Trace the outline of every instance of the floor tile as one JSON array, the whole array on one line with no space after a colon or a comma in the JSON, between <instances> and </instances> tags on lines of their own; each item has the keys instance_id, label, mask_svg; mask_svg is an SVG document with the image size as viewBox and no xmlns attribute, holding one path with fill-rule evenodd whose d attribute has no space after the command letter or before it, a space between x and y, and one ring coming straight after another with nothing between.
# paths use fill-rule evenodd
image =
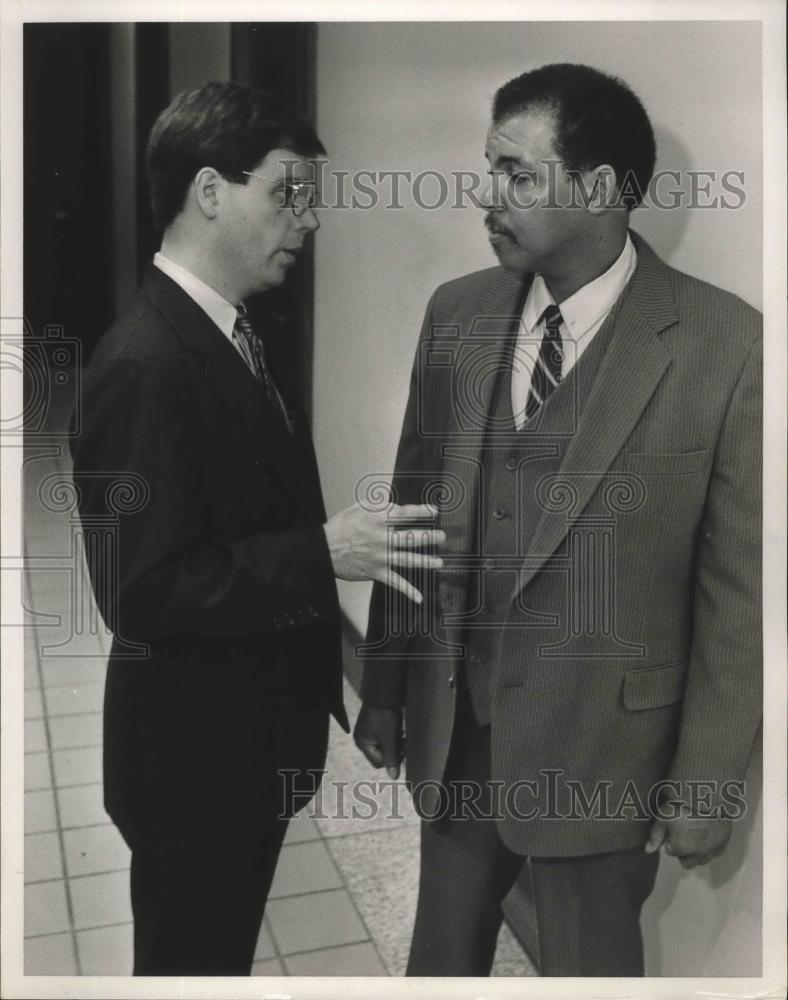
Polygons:
<instances>
[{"instance_id":1,"label":"floor tile","mask_svg":"<svg viewBox=\"0 0 788 1000\"><path fill-rule=\"evenodd\" d=\"M24 683L25 689L32 688L36 688L40 686L40 680L37 661L33 644L26 641L25 646L24 677Z\"/></svg>"},{"instance_id":2,"label":"floor tile","mask_svg":"<svg viewBox=\"0 0 788 1000\"><path fill-rule=\"evenodd\" d=\"M41 669L45 688L56 686L73 686L88 683L103 684L106 673L106 664L103 659L90 657L86 659L67 657L46 657L42 662Z\"/></svg>"},{"instance_id":3,"label":"floor tile","mask_svg":"<svg viewBox=\"0 0 788 1000\"><path fill-rule=\"evenodd\" d=\"M97 713L81 715L54 717L49 719L49 730L52 747L56 750L69 748L98 746L102 744L102 713Z\"/></svg>"},{"instance_id":4,"label":"floor tile","mask_svg":"<svg viewBox=\"0 0 788 1000\"><path fill-rule=\"evenodd\" d=\"M65 883L61 880L24 886L24 936L51 934L61 931L68 931L70 926L65 893Z\"/></svg>"},{"instance_id":5,"label":"floor tile","mask_svg":"<svg viewBox=\"0 0 788 1000\"><path fill-rule=\"evenodd\" d=\"M55 565L56 560L62 559L62 555L56 555L51 560L52 566L39 565L27 565L27 579L31 603L33 610L47 613L60 606L70 599L70 590L73 571L65 566ZM57 537L57 526L42 520L36 524L39 543L38 554L43 555L40 543L48 536L60 553L63 546L63 538ZM66 532L65 539L69 538Z\"/></svg>"},{"instance_id":6,"label":"floor tile","mask_svg":"<svg viewBox=\"0 0 788 1000\"><path fill-rule=\"evenodd\" d=\"M341 887L342 881L323 843L320 841L284 847L280 855L269 898L273 899L281 897Z\"/></svg>"},{"instance_id":7,"label":"floor tile","mask_svg":"<svg viewBox=\"0 0 788 1000\"><path fill-rule=\"evenodd\" d=\"M133 925L129 923L115 926L78 931L76 936L82 971L82 975L130 976L133 968Z\"/></svg>"},{"instance_id":8,"label":"floor tile","mask_svg":"<svg viewBox=\"0 0 788 1000\"><path fill-rule=\"evenodd\" d=\"M74 914L75 928L80 929L132 922L132 915L129 894L129 872L116 872L107 874L92 875L71 879L69 883Z\"/></svg>"},{"instance_id":9,"label":"floor tile","mask_svg":"<svg viewBox=\"0 0 788 1000\"><path fill-rule=\"evenodd\" d=\"M277 977L286 975L286 974L279 959L273 958L267 960L257 961L253 963L251 976Z\"/></svg>"},{"instance_id":10,"label":"floor tile","mask_svg":"<svg viewBox=\"0 0 788 1000\"><path fill-rule=\"evenodd\" d=\"M82 683L77 685L45 688L45 697L47 709L47 713L50 717L57 716L101 712L103 705L104 683Z\"/></svg>"},{"instance_id":11,"label":"floor tile","mask_svg":"<svg viewBox=\"0 0 788 1000\"><path fill-rule=\"evenodd\" d=\"M43 718L38 719L26 719L24 723L24 749L26 753L46 751L48 747L46 733L46 727Z\"/></svg>"},{"instance_id":12,"label":"floor tile","mask_svg":"<svg viewBox=\"0 0 788 1000\"><path fill-rule=\"evenodd\" d=\"M59 837L58 832L48 832L25 835L24 851L24 877L25 883L46 881L63 878L63 870Z\"/></svg>"},{"instance_id":13,"label":"floor tile","mask_svg":"<svg viewBox=\"0 0 788 1000\"><path fill-rule=\"evenodd\" d=\"M355 909L347 892L343 890L331 891L269 901L267 912L271 931L280 953L287 954L368 940L369 936Z\"/></svg>"},{"instance_id":14,"label":"floor tile","mask_svg":"<svg viewBox=\"0 0 788 1000\"><path fill-rule=\"evenodd\" d=\"M66 829L74 827L99 825L112 822L103 807L103 787L100 783L72 787L58 788L56 793L60 812L62 828Z\"/></svg>"},{"instance_id":15,"label":"floor tile","mask_svg":"<svg viewBox=\"0 0 788 1000\"><path fill-rule=\"evenodd\" d=\"M285 957L284 962L288 975L295 976L387 976L386 971L372 943L364 942Z\"/></svg>"},{"instance_id":16,"label":"floor tile","mask_svg":"<svg viewBox=\"0 0 788 1000\"><path fill-rule=\"evenodd\" d=\"M275 949L271 935L265 919L260 930L254 956L255 960L264 960L275 956Z\"/></svg>"},{"instance_id":17,"label":"floor tile","mask_svg":"<svg viewBox=\"0 0 788 1000\"><path fill-rule=\"evenodd\" d=\"M63 834L67 873L70 877L95 873L129 869L130 862L130 852L117 829L111 825L66 830Z\"/></svg>"},{"instance_id":18,"label":"floor tile","mask_svg":"<svg viewBox=\"0 0 788 1000\"><path fill-rule=\"evenodd\" d=\"M311 841L320 839L321 835L319 830L314 820L309 817L304 811L291 819L289 823L287 833L283 844L287 845Z\"/></svg>"},{"instance_id":19,"label":"floor tile","mask_svg":"<svg viewBox=\"0 0 788 1000\"><path fill-rule=\"evenodd\" d=\"M48 752L24 754L24 786L26 791L30 790L50 788L52 784Z\"/></svg>"},{"instance_id":20,"label":"floor tile","mask_svg":"<svg viewBox=\"0 0 788 1000\"><path fill-rule=\"evenodd\" d=\"M93 747L92 748L61 750L52 752L56 787L60 788L71 785L95 783L102 780L102 747Z\"/></svg>"},{"instance_id":21,"label":"floor tile","mask_svg":"<svg viewBox=\"0 0 788 1000\"><path fill-rule=\"evenodd\" d=\"M504 923L500 930L491 976L496 977L523 977L528 976L535 977L539 974L530 961L509 927Z\"/></svg>"},{"instance_id":22,"label":"floor tile","mask_svg":"<svg viewBox=\"0 0 788 1000\"><path fill-rule=\"evenodd\" d=\"M419 872L419 829L407 826L399 828L340 838L325 841L377 947L389 974L393 976L404 975L415 913Z\"/></svg>"},{"instance_id":23,"label":"floor tile","mask_svg":"<svg viewBox=\"0 0 788 1000\"><path fill-rule=\"evenodd\" d=\"M41 975L77 975L77 970L74 949L74 943L71 933L62 933L26 939L24 943L24 972L26 976Z\"/></svg>"},{"instance_id":24,"label":"floor tile","mask_svg":"<svg viewBox=\"0 0 788 1000\"><path fill-rule=\"evenodd\" d=\"M26 720L40 718L44 715L42 695L39 688L27 688L24 692L24 717Z\"/></svg>"},{"instance_id":25,"label":"floor tile","mask_svg":"<svg viewBox=\"0 0 788 1000\"><path fill-rule=\"evenodd\" d=\"M57 828L57 820L54 794L52 790L41 790L25 792L24 803L24 828L25 834L53 831Z\"/></svg>"}]
</instances>

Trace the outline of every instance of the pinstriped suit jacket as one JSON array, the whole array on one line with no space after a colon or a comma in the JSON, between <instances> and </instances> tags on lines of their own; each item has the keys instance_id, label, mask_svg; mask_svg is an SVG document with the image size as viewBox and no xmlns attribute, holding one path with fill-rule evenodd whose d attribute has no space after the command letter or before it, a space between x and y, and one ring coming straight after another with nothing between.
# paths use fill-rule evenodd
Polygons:
<instances>
[{"instance_id":1,"label":"pinstriped suit jacket","mask_svg":"<svg viewBox=\"0 0 788 1000\"><path fill-rule=\"evenodd\" d=\"M761 315L735 296L666 266L635 233L637 270L598 336L607 339L606 351L572 429L565 436L558 475L524 477L518 515L529 523L513 525L512 557L521 563L496 661L492 666L492 776L510 794L498 829L509 848L536 856L572 856L637 846L648 835L650 795L662 781L709 783L713 790L700 793L718 803L739 793L723 785L743 776L761 716ZM428 785L444 778L463 656L461 614L469 615L475 525L482 514L476 461L484 436L468 417L467 352L487 323L518 316L527 282L494 267L438 287L429 303L415 361L393 484L396 502L420 502L438 487L450 499L440 517L448 536L446 568L426 583L429 593L417 620L388 589L375 585L361 695L370 705L406 705L409 779L426 816L437 807ZM480 413L490 406L490 379L481 371L503 356L504 334L491 332L472 396ZM601 598L605 611L589 622L590 611ZM514 538L528 539L522 552Z\"/></svg>"}]
</instances>

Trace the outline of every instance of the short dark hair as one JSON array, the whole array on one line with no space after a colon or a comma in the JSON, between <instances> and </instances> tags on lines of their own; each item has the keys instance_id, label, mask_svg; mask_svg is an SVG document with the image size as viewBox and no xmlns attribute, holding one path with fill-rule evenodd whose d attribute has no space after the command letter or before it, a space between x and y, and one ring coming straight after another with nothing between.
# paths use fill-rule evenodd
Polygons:
<instances>
[{"instance_id":1,"label":"short dark hair","mask_svg":"<svg viewBox=\"0 0 788 1000\"><path fill-rule=\"evenodd\" d=\"M588 170L604 163L610 164L614 169L622 203L629 209L635 208L642 200L653 174L656 156L656 146L651 123L641 102L624 82L617 78L585 65L564 63L547 65L525 73L509 81L496 92L493 104L493 119L495 124L532 108L543 108L555 114L555 150L570 170Z\"/></svg>"},{"instance_id":2,"label":"short dark hair","mask_svg":"<svg viewBox=\"0 0 788 1000\"><path fill-rule=\"evenodd\" d=\"M325 150L312 126L278 97L234 82L211 82L180 94L159 114L150 133L146 153L146 167L154 222L159 230L165 230L182 210L189 185L201 167L212 166L226 179L239 183L247 183L243 170L252 170L273 149L281 148L306 157L325 155Z\"/></svg>"}]
</instances>

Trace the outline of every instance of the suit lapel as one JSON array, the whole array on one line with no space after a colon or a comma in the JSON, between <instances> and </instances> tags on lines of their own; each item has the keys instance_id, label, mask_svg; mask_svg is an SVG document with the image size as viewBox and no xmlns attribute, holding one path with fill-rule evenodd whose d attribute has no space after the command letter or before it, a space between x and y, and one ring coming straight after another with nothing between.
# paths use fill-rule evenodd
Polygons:
<instances>
[{"instance_id":1,"label":"suit lapel","mask_svg":"<svg viewBox=\"0 0 788 1000\"><path fill-rule=\"evenodd\" d=\"M304 513L311 517L320 515L321 505L300 456L298 447L281 418L268 401L262 388L231 343L206 314L177 284L152 265L145 276L143 292L164 316L186 348L200 358L205 379L215 395L234 419L255 450L275 465L283 483Z\"/></svg>"},{"instance_id":2,"label":"suit lapel","mask_svg":"<svg viewBox=\"0 0 788 1000\"><path fill-rule=\"evenodd\" d=\"M628 288L606 322L613 324L608 346L578 421L577 430L567 447L558 475L559 480L568 483L576 496L571 511L552 512L543 509L533 535L518 589L524 588L550 557L585 508L606 472L634 428L641 414L673 359L660 340L658 334L678 321L668 269L641 238L632 233L638 254L638 263Z\"/></svg>"}]
</instances>

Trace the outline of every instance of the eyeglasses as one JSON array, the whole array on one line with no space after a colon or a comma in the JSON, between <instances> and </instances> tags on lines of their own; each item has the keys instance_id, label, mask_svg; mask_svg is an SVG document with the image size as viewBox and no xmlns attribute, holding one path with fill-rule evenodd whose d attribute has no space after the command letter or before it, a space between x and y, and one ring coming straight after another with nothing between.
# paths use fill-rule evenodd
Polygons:
<instances>
[{"instance_id":1,"label":"eyeglasses","mask_svg":"<svg viewBox=\"0 0 788 1000\"><path fill-rule=\"evenodd\" d=\"M293 182L283 181L248 171L242 171L243 175L253 176L274 184L282 183L284 188L284 197L283 206L290 208L294 216L299 217L309 208L315 208L315 187L314 182L309 181Z\"/></svg>"}]
</instances>

